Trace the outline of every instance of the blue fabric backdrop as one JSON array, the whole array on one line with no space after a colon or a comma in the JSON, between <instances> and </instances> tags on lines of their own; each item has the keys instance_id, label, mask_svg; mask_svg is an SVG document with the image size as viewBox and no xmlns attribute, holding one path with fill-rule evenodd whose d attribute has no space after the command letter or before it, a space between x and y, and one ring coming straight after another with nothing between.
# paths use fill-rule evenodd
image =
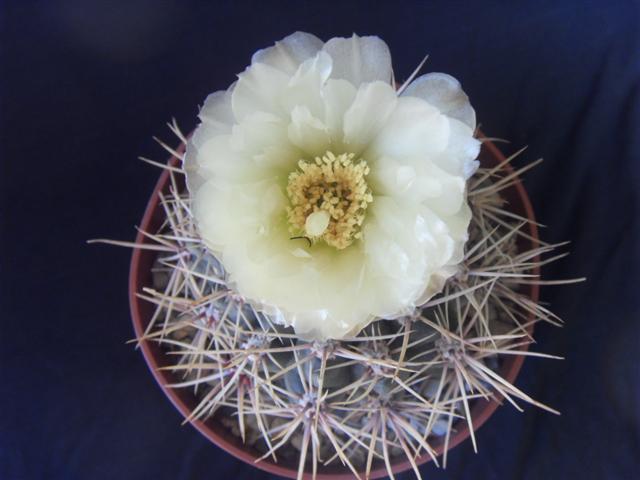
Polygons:
<instances>
[{"instance_id":1,"label":"blue fabric backdrop","mask_svg":"<svg viewBox=\"0 0 640 480\"><path fill-rule=\"evenodd\" d=\"M544 270L548 277L589 276L581 286L544 288L542 296L567 323L562 329L539 325L535 350L565 356L565 361L527 360L517 385L564 414L559 418L527 406L523 415L509 407L501 408L477 434L481 453L474 455L469 442L451 451L447 472L428 465L422 469L427 479L623 479L640 478L640 241L639 228L640 150L640 5L634 1L421 2L194 2L141 0L96 2L78 1L4 2L0 5L0 156L1 160L0 341L0 479L265 479L270 476L230 457L185 425L154 382L140 354L124 342L132 336L127 300L128 250L85 245L91 237L132 238L158 172L136 160L136 155L165 158L150 136L171 137L164 124L174 115L186 131L194 127L197 108L209 92L227 87L247 64L252 53L295 30L310 31L324 38L355 33L380 35L391 47L397 79L406 77L426 53L431 54L425 70L449 72L463 82L486 134L511 140L505 152L530 145L521 162L544 156L545 162L525 177L546 241L572 240L572 256Z\"/></svg>"}]
</instances>

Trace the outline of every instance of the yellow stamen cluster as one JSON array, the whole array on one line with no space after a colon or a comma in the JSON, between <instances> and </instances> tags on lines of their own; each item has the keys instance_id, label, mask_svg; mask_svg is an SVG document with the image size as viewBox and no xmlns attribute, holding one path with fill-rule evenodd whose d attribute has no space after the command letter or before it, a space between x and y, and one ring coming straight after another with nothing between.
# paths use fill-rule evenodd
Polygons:
<instances>
[{"instance_id":1,"label":"yellow stamen cluster","mask_svg":"<svg viewBox=\"0 0 640 480\"><path fill-rule=\"evenodd\" d=\"M305 229L305 222L312 213L323 211L329 213L329 223L321 235L314 239L322 239L329 245L341 250L352 244L355 239L361 238L361 228L368 205L373 199L365 179L370 170L365 160L361 159L354 163L354 154L342 154L337 156L328 151L321 157L317 157L311 162L300 160L298 164L299 169L289 174L287 190L291 205L287 210L290 232L296 236L309 236Z\"/></svg>"}]
</instances>

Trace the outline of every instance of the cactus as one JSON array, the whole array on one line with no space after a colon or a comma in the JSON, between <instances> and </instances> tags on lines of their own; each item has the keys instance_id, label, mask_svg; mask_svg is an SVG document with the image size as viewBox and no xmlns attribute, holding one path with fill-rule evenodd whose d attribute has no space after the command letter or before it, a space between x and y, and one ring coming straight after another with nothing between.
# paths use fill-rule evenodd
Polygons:
<instances>
[{"instance_id":1,"label":"cactus","mask_svg":"<svg viewBox=\"0 0 640 480\"><path fill-rule=\"evenodd\" d=\"M172 363L166 367L176 380L169 387L192 390L198 401L186 421L219 415L232 434L274 461L297 455L298 479L306 471L315 476L319 465L343 464L358 478L369 478L373 463L382 461L393 479L392 465L405 457L420 479L416 457L427 453L436 465L445 465L452 432L466 423L476 452L472 407L478 399L505 400L519 410L521 401L557 414L552 408L538 402L499 375L504 358L510 355L560 358L528 351L534 322L543 321L560 326L561 320L522 291L530 284L569 283L582 279L546 282L539 278L539 267L564 255L547 256L561 245L538 244L527 231L529 220L511 212L502 195L533 163L515 172L504 168L519 152L491 169L483 165L470 180L468 196L473 215L465 257L456 275L447 281L442 293L415 311L396 319L375 321L353 338L316 342L305 341L244 300L226 283L224 265L201 243L189 209L189 196L178 187L181 169L146 160L171 171L170 195L160 195L165 220L159 231L144 233L154 244L107 243L154 249L158 254L153 270L154 283L138 295L156 307L145 334L136 340L160 343ZM174 122L170 126L184 143L185 139ZM180 153L161 143L171 153L180 158ZM442 463L438 458L437 445L443 453Z\"/></svg>"}]
</instances>

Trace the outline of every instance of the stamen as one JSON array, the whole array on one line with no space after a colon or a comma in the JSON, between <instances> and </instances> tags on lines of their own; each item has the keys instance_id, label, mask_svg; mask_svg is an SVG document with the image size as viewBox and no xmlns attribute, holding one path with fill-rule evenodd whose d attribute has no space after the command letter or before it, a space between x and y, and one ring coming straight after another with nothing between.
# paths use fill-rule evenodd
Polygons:
<instances>
[{"instance_id":1,"label":"stamen","mask_svg":"<svg viewBox=\"0 0 640 480\"><path fill-rule=\"evenodd\" d=\"M315 240L322 239L328 244L338 249L344 249L362 236L361 229L365 216L366 208L374 200L365 179L369 172L369 167L364 159L353 162L354 154L342 154L337 156L328 151L321 157L316 157L312 163L301 159L298 164L299 169L290 174L287 190L292 205L287 210L291 235L304 235Z\"/></svg>"}]
</instances>

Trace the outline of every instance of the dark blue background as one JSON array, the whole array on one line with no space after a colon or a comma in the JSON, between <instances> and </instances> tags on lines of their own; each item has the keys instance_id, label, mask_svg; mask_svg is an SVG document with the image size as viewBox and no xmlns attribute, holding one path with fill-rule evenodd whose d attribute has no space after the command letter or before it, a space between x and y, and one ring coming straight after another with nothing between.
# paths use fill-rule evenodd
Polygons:
<instances>
[{"instance_id":1,"label":"dark blue background","mask_svg":"<svg viewBox=\"0 0 640 480\"><path fill-rule=\"evenodd\" d=\"M391 47L397 79L405 78L427 52L431 55L425 70L448 72L460 79L471 98L486 134L512 140L506 151L530 145L522 161L545 157L545 162L525 177L546 241L573 240L571 257L545 270L548 277L589 276L587 284L543 289L543 297L567 323L562 329L539 325L535 350L566 356L566 361L528 360L516 384L564 413L560 418L528 407L523 415L508 407L500 409L478 433L480 453L474 456L469 442L451 452L448 471L424 466L426 479L628 479L640 476L640 249L638 192L640 185L640 9L638 2L607 1L447 2L195 2L136 0L121 2L75 1L1 3L0 119L1 184L0 315L0 479L263 479L269 476L228 456L186 425L155 384L139 352L124 343L132 334L127 299L128 250L85 244L86 239L101 236L131 240L159 171L136 160L138 154L163 160L165 156L150 137L173 138L163 124L174 115L186 132L195 126L197 107L209 92L227 87L247 64L252 52L300 28L325 38L355 33L380 35Z\"/></svg>"}]
</instances>

